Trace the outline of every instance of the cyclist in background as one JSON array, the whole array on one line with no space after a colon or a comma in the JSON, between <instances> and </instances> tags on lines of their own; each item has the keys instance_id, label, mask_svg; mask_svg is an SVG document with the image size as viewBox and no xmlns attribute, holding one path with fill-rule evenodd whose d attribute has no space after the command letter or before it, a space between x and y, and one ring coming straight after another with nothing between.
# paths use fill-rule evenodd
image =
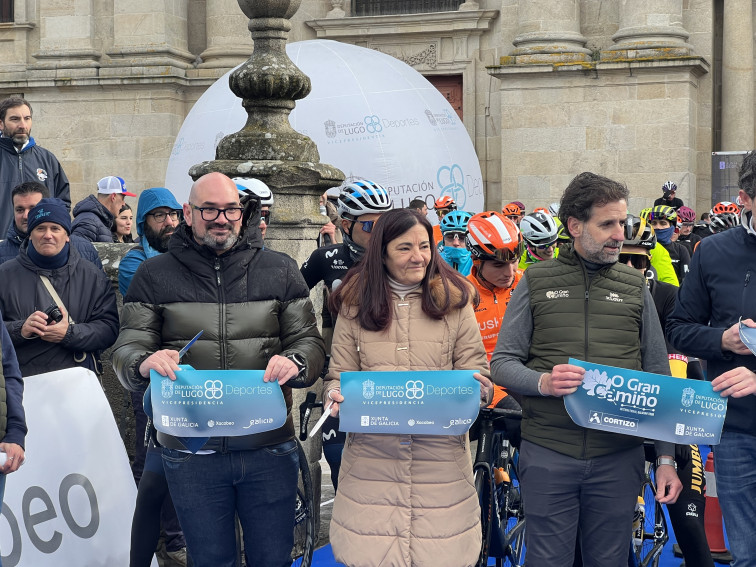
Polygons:
<instances>
[{"instance_id":1,"label":"cyclist in background","mask_svg":"<svg viewBox=\"0 0 756 567\"><path fill-rule=\"evenodd\" d=\"M671 181L666 181L662 187L663 196L654 201L654 206L669 206L676 210L684 204L682 200L676 197L677 185Z\"/></svg>"},{"instance_id":2,"label":"cyclist in background","mask_svg":"<svg viewBox=\"0 0 756 567\"><path fill-rule=\"evenodd\" d=\"M679 233L677 241L686 246L690 255L692 256L695 246L701 239L701 237L693 232L696 219L695 211L686 206L682 206L677 210L678 220L677 225L679 229Z\"/></svg>"},{"instance_id":3,"label":"cyclist in background","mask_svg":"<svg viewBox=\"0 0 756 567\"><path fill-rule=\"evenodd\" d=\"M519 264L519 269L524 270L530 265L545 260L551 259L559 255L556 247L558 236L558 225L550 214L542 212L535 212L524 216L520 223L520 229L526 248L521 257Z\"/></svg>"},{"instance_id":4,"label":"cyclist in background","mask_svg":"<svg viewBox=\"0 0 756 567\"><path fill-rule=\"evenodd\" d=\"M473 214L465 211L452 211L443 217L440 223L443 241L438 245L439 252L442 258L453 268L464 276L468 276L472 267L473 262L470 253L465 247L465 239L467 232L467 224Z\"/></svg>"},{"instance_id":5,"label":"cyclist in background","mask_svg":"<svg viewBox=\"0 0 756 567\"><path fill-rule=\"evenodd\" d=\"M445 195L438 198L434 203L434 209L439 220L439 224L433 226L433 234L434 242L437 246L442 240L442 234L440 224L443 219L449 213L457 210L457 206L453 198L447 195Z\"/></svg>"},{"instance_id":6,"label":"cyclist in background","mask_svg":"<svg viewBox=\"0 0 756 567\"><path fill-rule=\"evenodd\" d=\"M392 208L392 203L387 191L379 184L366 180L358 180L347 183L343 186L337 199L337 207L340 218L340 228L342 232L343 242L316 249L302 266L300 270L310 290L322 280L329 294L340 285L348 270L362 258L371 236L374 224L381 215ZM329 417L324 424L322 430L323 453L330 467L333 486L337 489L341 457L346 435L339 431L339 418ZM328 302L326 297L322 312L322 333L326 348L326 353L330 353L331 343L335 321L327 307Z\"/></svg>"},{"instance_id":7,"label":"cyclist in background","mask_svg":"<svg viewBox=\"0 0 756 567\"><path fill-rule=\"evenodd\" d=\"M524 207L521 203L517 202L512 202L503 207L502 212L503 215L511 220L519 227L520 222L525 213Z\"/></svg>"},{"instance_id":8,"label":"cyclist in background","mask_svg":"<svg viewBox=\"0 0 756 567\"><path fill-rule=\"evenodd\" d=\"M255 178L244 178L238 177L232 179L241 193L248 193L253 195L259 199L261 204L260 215L261 217L259 226L263 239L265 239L267 227L270 223L271 214L270 209L274 202L273 194L269 187L262 181Z\"/></svg>"},{"instance_id":9,"label":"cyclist in background","mask_svg":"<svg viewBox=\"0 0 756 567\"><path fill-rule=\"evenodd\" d=\"M674 208L664 205L659 205L653 207L648 213L646 220L653 227L658 243L662 245L668 252L679 283L683 282L684 278L688 271L690 262L690 254L685 246L680 243L672 241L672 237L676 227L677 219L677 213Z\"/></svg>"},{"instance_id":10,"label":"cyclist in background","mask_svg":"<svg viewBox=\"0 0 756 567\"><path fill-rule=\"evenodd\" d=\"M491 211L474 215L469 221L466 245L473 258L473 267L468 279L475 286L480 299L474 310L489 362L497 343L502 320L513 291L522 277L522 273L517 266L518 259L522 253L524 246L521 234L514 222L497 212ZM495 386L492 407L519 409L519 404L509 397L503 388Z\"/></svg>"},{"instance_id":11,"label":"cyclist in background","mask_svg":"<svg viewBox=\"0 0 756 567\"><path fill-rule=\"evenodd\" d=\"M706 537L704 521L705 495L705 480L700 452L697 445L676 445L675 456L677 472L683 488L676 502L667 505L674 532L683 554L686 567L714 567L713 561ZM653 231L642 218L628 215L625 231L625 236L619 262L639 270L645 276L648 272L650 265L650 252L656 245L656 237ZM676 302L678 287L651 279L646 279L663 331L666 327L667 317L671 314ZM683 378L688 377L688 359L666 341L671 373L674 377Z\"/></svg>"}]
</instances>

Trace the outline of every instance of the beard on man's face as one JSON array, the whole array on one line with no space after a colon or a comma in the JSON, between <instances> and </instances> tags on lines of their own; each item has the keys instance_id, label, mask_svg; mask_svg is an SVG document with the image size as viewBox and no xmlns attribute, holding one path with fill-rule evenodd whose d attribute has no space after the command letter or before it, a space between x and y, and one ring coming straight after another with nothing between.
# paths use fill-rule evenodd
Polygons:
<instances>
[{"instance_id":1,"label":"beard on man's face","mask_svg":"<svg viewBox=\"0 0 756 567\"><path fill-rule=\"evenodd\" d=\"M174 232L176 227L172 226L164 226L159 232L154 230L146 223L144 225L144 230L145 236L149 245L160 253L165 253L168 249L168 244Z\"/></svg>"}]
</instances>

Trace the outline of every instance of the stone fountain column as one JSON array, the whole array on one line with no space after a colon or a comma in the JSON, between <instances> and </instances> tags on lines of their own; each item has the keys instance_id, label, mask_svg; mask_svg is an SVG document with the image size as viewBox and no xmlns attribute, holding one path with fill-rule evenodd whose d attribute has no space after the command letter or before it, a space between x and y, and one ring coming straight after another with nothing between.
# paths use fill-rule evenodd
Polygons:
<instances>
[{"instance_id":1,"label":"stone fountain column","mask_svg":"<svg viewBox=\"0 0 756 567\"><path fill-rule=\"evenodd\" d=\"M296 101L308 95L311 89L310 79L288 58L285 49L286 40L291 27L290 19L300 6L301 0L238 0L238 4L249 19L248 27L255 45L251 57L229 77L230 89L239 97L248 115L247 123L240 131L224 137L216 148L216 159L193 166L189 173L195 179L209 172L218 171L231 177L248 176L257 178L268 184L274 193L273 222L266 235L266 241L271 248L288 254L302 264L314 248L319 229L326 219L319 214L318 197L330 187L340 185L345 175L337 168L320 162L317 147L310 138L295 131L290 125L288 117Z\"/></svg>"}]
</instances>

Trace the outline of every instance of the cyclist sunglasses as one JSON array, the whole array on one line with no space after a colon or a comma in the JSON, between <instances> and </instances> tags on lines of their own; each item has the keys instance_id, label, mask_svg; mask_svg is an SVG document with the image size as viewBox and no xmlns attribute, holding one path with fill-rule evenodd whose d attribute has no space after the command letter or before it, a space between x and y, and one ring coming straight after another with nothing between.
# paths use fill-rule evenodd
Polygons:
<instances>
[{"instance_id":1,"label":"cyclist sunglasses","mask_svg":"<svg viewBox=\"0 0 756 567\"><path fill-rule=\"evenodd\" d=\"M374 220L367 221L363 221L355 220L357 221L353 221L353 227L355 223L362 225L361 226L362 231L367 233L371 233L374 227L376 221Z\"/></svg>"},{"instance_id":2,"label":"cyclist sunglasses","mask_svg":"<svg viewBox=\"0 0 756 567\"><path fill-rule=\"evenodd\" d=\"M643 254L619 254L619 263L623 264L627 264L629 260L634 268L644 270L649 268L650 261L647 255Z\"/></svg>"},{"instance_id":3,"label":"cyclist sunglasses","mask_svg":"<svg viewBox=\"0 0 756 567\"><path fill-rule=\"evenodd\" d=\"M547 248L552 247L556 244L557 240L555 240L549 243L540 245L536 245L535 248L540 249L542 250Z\"/></svg>"},{"instance_id":4,"label":"cyclist sunglasses","mask_svg":"<svg viewBox=\"0 0 756 567\"><path fill-rule=\"evenodd\" d=\"M270 224L271 215L271 211L269 210L262 210L260 213L261 217L261 221L263 221L267 224Z\"/></svg>"},{"instance_id":5,"label":"cyclist sunglasses","mask_svg":"<svg viewBox=\"0 0 756 567\"><path fill-rule=\"evenodd\" d=\"M456 239L464 243L465 239L465 233L461 232L448 232L443 234L443 239L453 243Z\"/></svg>"}]
</instances>

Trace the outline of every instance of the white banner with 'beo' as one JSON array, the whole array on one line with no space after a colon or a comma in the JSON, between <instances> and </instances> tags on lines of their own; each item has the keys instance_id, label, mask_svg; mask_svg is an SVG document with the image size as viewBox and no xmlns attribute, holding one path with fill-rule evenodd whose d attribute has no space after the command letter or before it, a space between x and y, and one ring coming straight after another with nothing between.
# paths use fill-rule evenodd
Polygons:
<instances>
[{"instance_id":1,"label":"white banner with 'beo'","mask_svg":"<svg viewBox=\"0 0 756 567\"><path fill-rule=\"evenodd\" d=\"M136 490L127 455L108 402L95 375L87 369L75 368L25 378L24 401L28 431L26 442L26 462L19 470L7 476L5 494L0 523L0 552L3 567L95 566L128 567L131 523L135 504Z\"/></svg>"}]
</instances>

